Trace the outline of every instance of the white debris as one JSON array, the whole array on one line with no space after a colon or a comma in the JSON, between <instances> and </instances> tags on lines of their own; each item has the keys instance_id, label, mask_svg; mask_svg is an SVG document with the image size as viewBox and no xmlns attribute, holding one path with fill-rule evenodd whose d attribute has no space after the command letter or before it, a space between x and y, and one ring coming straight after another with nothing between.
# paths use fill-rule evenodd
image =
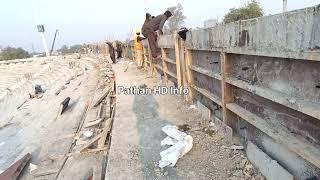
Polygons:
<instances>
[{"instance_id":1,"label":"white debris","mask_svg":"<svg viewBox=\"0 0 320 180\"><path fill-rule=\"evenodd\" d=\"M189 109L196 109L196 106L194 105L190 105Z\"/></svg>"},{"instance_id":2,"label":"white debris","mask_svg":"<svg viewBox=\"0 0 320 180\"><path fill-rule=\"evenodd\" d=\"M177 143L178 141L168 136L166 138L161 141L161 146L169 145L173 145Z\"/></svg>"},{"instance_id":3,"label":"white debris","mask_svg":"<svg viewBox=\"0 0 320 180\"><path fill-rule=\"evenodd\" d=\"M29 168L30 166L30 173L32 174L37 171L38 167L37 165L30 163Z\"/></svg>"},{"instance_id":4,"label":"white debris","mask_svg":"<svg viewBox=\"0 0 320 180\"><path fill-rule=\"evenodd\" d=\"M89 138L93 136L93 132L91 131L86 131L82 134L87 138Z\"/></svg>"},{"instance_id":5,"label":"white debris","mask_svg":"<svg viewBox=\"0 0 320 180\"><path fill-rule=\"evenodd\" d=\"M178 130L177 126L168 125L162 128L163 133L164 132L169 136L165 138L165 139L161 141L161 145L172 145L172 146L165 150L160 152L161 159L159 162L159 167L162 168L169 166L173 167L176 163L179 158L183 157L186 153L190 151L193 145L193 138L185 133Z\"/></svg>"},{"instance_id":6,"label":"white debris","mask_svg":"<svg viewBox=\"0 0 320 180\"><path fill-rule=\"evenodd\" d=\"M245 148L242 146L232 145L230 148L230 149L235 150L243 150Z\"/></svg>"},{"instance_id":7,"label":"white debris","mask_svg":"<svg viewBox=\"0 0 320 180\"><path fill-rule=\"evenodd\" d=\"M166 125L168 126L164 126L162 129L162 131L166 133L168 136L177 140L180 141L184 140L184 139L187 134L178 130L178 127L173 125Z\"/></svg>"}]
</instances>

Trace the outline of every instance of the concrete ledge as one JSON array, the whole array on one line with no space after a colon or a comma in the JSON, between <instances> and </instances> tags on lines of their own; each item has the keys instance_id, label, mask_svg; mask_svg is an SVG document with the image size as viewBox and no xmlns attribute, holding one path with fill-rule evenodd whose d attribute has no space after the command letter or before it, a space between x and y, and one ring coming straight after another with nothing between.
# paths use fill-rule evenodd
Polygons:
<instances>
[{"instance_id":1,"label":"concrete ledge","mask_svg":"<svg viewBox=\"0 0 320 180\"><path fill-rule=\"evenodd\" d=\"M163 35L159 37L158 42L159 47L164 48L175 48L174 35L172 34L168 35Z\"/></svg>"},{"instance_id":2,"label":"concrete ledge","mask_svg":"<svg viewBox=\"0 0 320 180\"><path fill-rule=\"evenodd\" d=\"M249 140L247 147L247 156L251 163L257 168L258 168L261 173L269 180L293 180L294 178L292 174L291 174L281 166L274 160L272 159L251 142Z\"/></svg>"},{"instance_id":3,"label":"concrete ledge","mask_svg":"<svg viewBox=\"0 0 320 180\"><path fill-rule=\"evenodd\" d=\"M188 49L199 50L222 51L229 53L276 57L297 59L314 60L320 61L320 33L320 24L318 23L320 20L320 5L318 6L292 11L286 13L236 22L214 27L214 28L195 30L189 31L187 35L186 45Z\"/></svg>"}]
</instances>

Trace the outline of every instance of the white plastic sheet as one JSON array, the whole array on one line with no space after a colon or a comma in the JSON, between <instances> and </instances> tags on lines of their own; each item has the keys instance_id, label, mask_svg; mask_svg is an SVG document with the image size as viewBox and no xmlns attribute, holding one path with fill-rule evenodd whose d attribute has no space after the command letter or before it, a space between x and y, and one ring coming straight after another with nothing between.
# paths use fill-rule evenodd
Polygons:
<instances>
[{"instance_id":1,"label":"white plastic sheet","mask_svg":"<svg viewBox=\"0 0 320 180\"><path fill-rule=\"evenodd\" d=\"M172 145L172 146L165 150L160 152L161 159L159 162L159 167L162 168L169 166L173 167L177 162L179 158L183 157L184 155L190 151L193 145L193 138L185 133L178 130L179 129L175 126L169 125L162 127L162 131L166 133L169 136L165 138L165 139L161 141L161 146L168 145Z\"/></svg>"}]
</instances>

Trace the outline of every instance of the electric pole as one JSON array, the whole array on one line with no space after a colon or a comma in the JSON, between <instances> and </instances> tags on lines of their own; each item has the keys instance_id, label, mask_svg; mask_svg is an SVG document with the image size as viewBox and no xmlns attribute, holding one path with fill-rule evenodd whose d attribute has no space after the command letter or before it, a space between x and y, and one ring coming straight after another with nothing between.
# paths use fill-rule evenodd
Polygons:
<instances>
[{"instance_id":1,"label":"electric pole","mask_svg":"<svg viewBox=\"0 0 320 180\"><path fill-rule=\"evenodd\" d=\"M56 38L58 31L58 29L56 29L53 41L52 46L50 52L50 57L52 54L53 50Z\"/></svg>"},{"instance_id":2,"label":"electric pole","mask_svg":"<svg viewBox=\"0 0 320 180\"><path fill-rule=\"evenodd\" d=\"M283 12L286 12L287 10L287 0L283 0Z\"/></svg>"},{"instance_id":3,"label":"electric pole","mask_svg":"<svg viewBox=\"0 0 320 180\"><path fill-rule=\"evenodd\" d=\"M40 36L42 40L44 48L46 55L46 56L50 56L50 55L47 44L44 33L45 32L44 25L40 24L40 21L38 13L36 4L36 0L31 1L33 2L33 8L34 16L36 23L38 31L40 34Z\"/></svg>"}]
</instances>

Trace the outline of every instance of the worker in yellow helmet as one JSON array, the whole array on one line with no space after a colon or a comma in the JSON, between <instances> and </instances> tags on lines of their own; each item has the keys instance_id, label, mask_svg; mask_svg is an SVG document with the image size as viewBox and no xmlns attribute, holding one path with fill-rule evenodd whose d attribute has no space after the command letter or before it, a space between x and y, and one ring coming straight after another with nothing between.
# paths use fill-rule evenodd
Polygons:
<instances>
[{"instance_id":1,"label":"worker in yellow helmet","mask_svg":"<svg viewBox=\"0 0 320 180\"><path fill-rule=\"evenodd\" d=\"M136 33L134 37L134 44L135 58L136 60L138 65L138 69L141 69L143 65L143 59L144 61L143 54L143 45L141 41L146 38L143 38L145 37L140 36L140 32L141 32L139 28L138 30L137 28Z\"/></svg>"}]
</instances>

